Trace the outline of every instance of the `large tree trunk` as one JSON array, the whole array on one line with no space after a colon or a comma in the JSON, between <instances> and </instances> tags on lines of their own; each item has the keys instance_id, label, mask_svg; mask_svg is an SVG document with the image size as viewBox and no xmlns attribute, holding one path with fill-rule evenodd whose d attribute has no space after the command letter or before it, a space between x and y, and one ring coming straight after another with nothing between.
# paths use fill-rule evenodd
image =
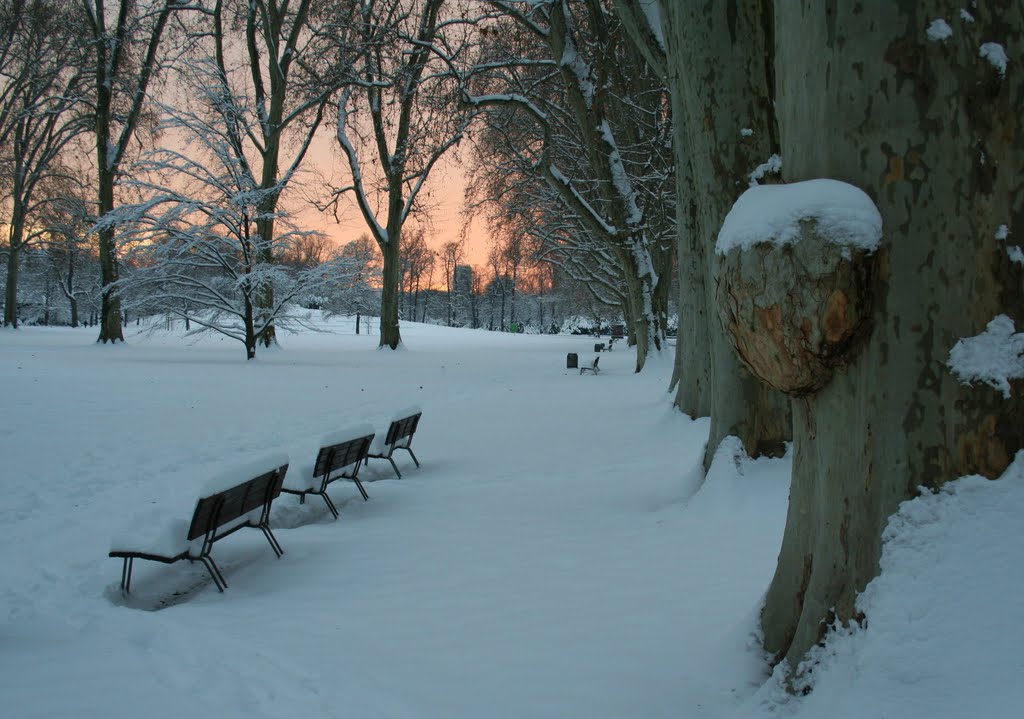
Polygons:
<instances>
[{"instance_id":1,"label":"large tree trunk","mask_svg":"<svg viewBox=\"0 0 1024 719\"><path fill-rule=\"evenodd\" d=\"M676 174L677 194L677 253L679 268L678 320L676 354L672 385L676 387L675 407L694 418L709 416L712 410L711 392L712 378L709 341L707 292L702 261L704 239L697 231L696 202L689 162L683 144L677 136L674 146L677 169ZM682 105L681 92L672 92L673 114L682 118Z\"/></svg>"},{"instance_id":2,"label":"large tree trunk","mask_svg":"<svg viewBox=\"0 0 1024 719\"><path fill-rule=\"evenodd\" d=\"M871 333L863 351L825 387L797 405L792 489L782 551L762 615L765 648L793 670L836 619L844 623L857 616L856 597L879 571L883 527L900 502L967 473L998 477L1024 443L1024 386L1016 380L1010 398L985 385L967 387L952 376L946 362L957 339L979 334L998 313L1024 323L1024 266L1012 262L996 228L1024 234L1024 74L1012 68L1004 74L978 52L985 41L1011 48L1024 47L1024 6L1016 0L969 7L975 21L968 24L946 3L905 0L865 0L855 3L805 2L776 3L778 112L787 179L836 178L861 187L876 202L885 223ZM926 31L933 20L944 16L954 31L947 40L930 40Z\"/></svg>"},{"instance_id":3,"label":"large tree trunk","mask_svg":"<svg viewBox=\"0 0 1024 719\"><path fill-rule=\"evenodd\" d=\"M674 130L677 158L685 152L680 169L689 165L696 205L693 242L689 244L690 255L680 257L680 268L691 262L694 275L704 278L704 294L699 296L699 279L685 304L714 307L714 290L718 277L718 260L713 248L720 226L732 203L747 186L751 172L778 150L777 131L772 104L774 92L771 61L774 42L762 32L770 6L769 0L741 0L701 5L662 0L662 12L667 24L669 79L673 96ZM788 401L779 393L768 390L741 366L716 315L694 313L693 324L694 357L703 360L702 335L698 322L706 318L706 349L710 370L710 397L700 393L686 402L703 411L705 398L710 399L711 430L703 464L707 469L720 442L729 435L737 436L751 455L780 453L790 434ZM685 206L688 197L678 199Z\"/></svg>"}]
</instances>

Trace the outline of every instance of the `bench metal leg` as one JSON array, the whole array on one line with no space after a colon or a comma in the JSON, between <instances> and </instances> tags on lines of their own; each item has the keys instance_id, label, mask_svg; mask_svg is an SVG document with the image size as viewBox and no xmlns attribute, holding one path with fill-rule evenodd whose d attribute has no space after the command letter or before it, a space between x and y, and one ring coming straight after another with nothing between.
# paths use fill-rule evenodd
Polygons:
<instances>
[{"instance_id":1,"label":"bench metal leg","mask_svg":"<svg viewBox=\"0 0 1024 719\"><path fill-rule=\"evenodd\" d=\"M228 586L219 569L213 560L209 555L202 555L199 559L206 567L218 588L219 592L223 592Z\"/></svg>"},{"instance_id":2,"label":"bench metal leg","mask_svg":"<svg viewBox=\"0 0 1024 719\"><path fill-rule=\"evenodd\" d=\"M263 532L271 546L277 557L280 558L284 553L283 549L272 532L269 526L270 525L264 524L257 525Z\"/></svg>"},{"instance_id":3,"label":"bench metal leg","mask_svg":"<svg viewBox=\"0 0 1024 719\"><path fill-rule=\"evenodd\" d=\"M358 477L351 477L352 481L355 483L361 494L364 500L364 501L368 501L369 497L362 483Z\"/></svg>"},{"instance_id":4,"label":"bench metal leg","mask_svg":"<svg viewBox=\"0 0 1024 719\"><path fill-rule=\"evenodd\" d=\"M398 467L393 458L389 455L387 458L391 464L399 479L402 477L401 473L398 468Z\"/></svg>"},{"instance_id":5,"label":"bench metal leg","mask_svg":"<svg viewBox=\"0 0 1024 719\"><path fill-rule=\"evenodd\" d=\"M133 557L123 557L123 564L121 580L121 589L126 594L130 593L130 586L133 567Z\"/></svg>"},{"instance_id":6,"label":"bench metal leg","mask_svg":"<svg viewBox=\"0 0 1024 719\"><path fill-rule=\"evenodd\" d=\"M416 466L418 469L420 466L420 464L417 459L410 447L406 447L403 449L406 449L409 453L413 459Z\"/></svg>"},{"instance_id":7,"label":"bench metal leg","mask_svg":"<svg viewBox=\"0 0 1024 719\"><path fill-rule=\"evenodd\" d=\"M319 496L322 496L330 511L336 520L339 516L339 512L327 493L325 491Z\"/></svg>"}]
</instances>

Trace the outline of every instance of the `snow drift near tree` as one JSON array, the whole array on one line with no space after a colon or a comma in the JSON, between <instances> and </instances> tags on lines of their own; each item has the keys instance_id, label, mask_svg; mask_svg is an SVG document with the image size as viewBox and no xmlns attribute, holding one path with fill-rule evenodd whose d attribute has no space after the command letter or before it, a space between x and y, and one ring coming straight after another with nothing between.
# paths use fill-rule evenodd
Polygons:
<instances>
[{"instance_id":1,"label":"snow drift near tree","mask_svg":"<svg viewBox=\"0 0 1024 719\"><path fill-rule=\"evenodd\" d=\"M833 632L805 666L807 685L814 689L806 698L794 699L783 692L781 670L741 715L758 718L767 710L797 719L887 717L906 719L964 718L1011 719L1020 716L1024 703L1024 657L1018 649L1024 638L1024 581L1020 568L1024 539L1020 518L1024 515L1024 449L997 482L978 476L963 477L939 490L902 503L885 530L880 574L858 599L858 607L866 616L865 626Z\"/></svg>"}]
</instances>

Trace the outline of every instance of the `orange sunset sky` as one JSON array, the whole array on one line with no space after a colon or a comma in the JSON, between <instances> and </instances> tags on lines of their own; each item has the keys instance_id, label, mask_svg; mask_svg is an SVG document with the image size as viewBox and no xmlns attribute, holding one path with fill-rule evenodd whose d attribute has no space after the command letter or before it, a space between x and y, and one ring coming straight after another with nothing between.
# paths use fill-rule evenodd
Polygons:
<instances>
[{"instance_id":1,"label":"orange sunset sky","mask_svg":"<svg viewBox=\"0 0 1024 719\"><path fill-rule=\"evenodd\" d=\"M490 239L486 224L482 219L477 219L467 225L462 213L466 180L462 168L462 161L456 152L451 152L436 165L426 183L425 192L429 194L431 223L427 231L428 245L438 250L445 242L459 238L461 233L465 232L465 264L484 266L490 247ZM305 229L322 231L340 245L355 239L368 231L363 219L350 196L342 201L337 223L331 213L320 213L314 207L296 208L296 218ZM305 178L303 194L327 194L328 190L317 191L323 184L318 175L326 176L332 184L339 184L348 175L346 163L333 146L332 138L326 132L324 137L318 137L307 158L310 169Z\"/></svg>"}]
</instances>

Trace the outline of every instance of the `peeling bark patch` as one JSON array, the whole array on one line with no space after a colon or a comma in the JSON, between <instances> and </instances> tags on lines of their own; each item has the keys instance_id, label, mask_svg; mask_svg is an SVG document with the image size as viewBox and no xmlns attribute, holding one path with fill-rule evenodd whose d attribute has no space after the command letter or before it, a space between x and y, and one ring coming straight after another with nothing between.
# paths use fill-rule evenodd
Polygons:
<instances>
[{"instance_id":1,"label":"peeling bark patch","mask_svg":"<svg viewBox=\"0 0 1024 719\"><path fill-rule=\"evenodd\" d=\"M959 436L956 446L956 465L960 475L976 474L991 479L999 478L1010 464L1011 456L1005 444L997 431L998 418L994 415L987 415L974 430L967 430Z\"/></svg>"},{"instance_id":2,"label":"peeling bark patch","mask_svg":"<svg viewBox=\"0 0 1024 719\"><path fill-rule=\"evenodd\" d=\"M905 177L902 157L897 155L891 155L888 159L888 170L883 177L883 184L888 185L903 180Z\"/></svg>"},{"instance_id":3,"label":"peeling bark patch","mask_svg":"<svg viewBox=\"0 0 1024 719\"><path fill-rule=\"evenodd\" d=\"M915 76L921 74L924 65L925 55L925 49L921 45L906 39L897 39L890 43L884 54L884 61L893 66L899 75Z\"/></svg>"},{"instance_id":4,"label":"peeling bark patch","mask_svg":"<svg viewBox=\"0 0 1024 719\"><path fill-rule=\"evenodd\" d=\"M829 297L825 311L824 322L825 338L827 342L834 344L840 343L851 329L848 314L849 301L847 295L840 290L836 290Z\"/></svg>"}]
</instances>

